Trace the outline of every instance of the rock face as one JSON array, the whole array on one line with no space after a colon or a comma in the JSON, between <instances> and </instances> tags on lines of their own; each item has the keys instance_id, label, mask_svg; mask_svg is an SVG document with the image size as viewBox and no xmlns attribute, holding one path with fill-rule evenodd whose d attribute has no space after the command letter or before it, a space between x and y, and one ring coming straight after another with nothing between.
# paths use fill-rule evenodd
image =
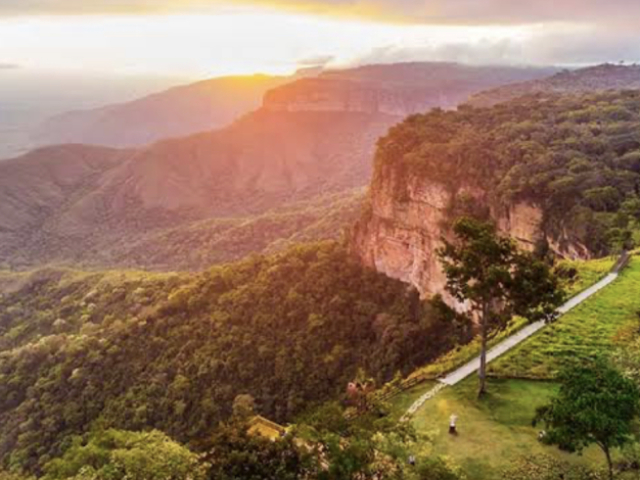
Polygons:
<instances>
[{"instance_id":1,"label":"rock face","mask_svg":"<svg viewBox=\"0 0 640 480\"><path fill-rule=\"evenodd\" d=\"M506 67L479 67L450 63L427 62L423 63L406 63L390 65L371 65L352 69L327 71L314 78L306 78L277 87L267 93L264 99L264 107L270 110L293 112L303 111L322 112L355 112L371 114L383 114L402 117L438 107L446 109L453 108L465 101L472 95L488 88L520 81L542 78L552 73L554 69L537 69Z\"/></svg>"},{"instance_id":2,"label":"rock face","mask_svg":"<svg viewBox=\"0 0 640 480\"><path fill-rule=\"evenodd\" d=\"M548 238L543 229L543 213L540 207L526 202L505 206L492 204L488 193L469 185L460 185L455 188L427 178L415 176L406 179L388 165L375 177L370 193L370 203L353 233L352 248L365 264L393 278L399 279L416 287L424 298L441 293L449 305L456 306L456 301L445 292L446 279L436 254L437 249L442 246L442 239L450 236L449 226L452 219L452 208L457 197L465 196L480 204L489 205L490 211L500 230L517 240L523 249L532 250L539 241L547 239L552 249L562 256L573 258L589 258L589 252L582 246L568 244L565 238ZM395 193L402 187L407 194L399 198Z\"/></svg>"},{"instance_id":3,"label":"rock face","mask_svg":"<svg viewBox=\"0 0 640 480\"><path fill-rule=\"evenodd\" d=\"M267 109L278 111L297 112L301 111L332 112L354 112L374 114L379 113L396 116L405 116L411 114L423 112L435 107L451 108L464 99L464 95L448 95L444 92L439 92L419 87L395 86L371 82L358 82L347 80L338 80L317 78L301 80L293 84L272 90L265 95L264 105Z\"/></svg>"}]
</instances>

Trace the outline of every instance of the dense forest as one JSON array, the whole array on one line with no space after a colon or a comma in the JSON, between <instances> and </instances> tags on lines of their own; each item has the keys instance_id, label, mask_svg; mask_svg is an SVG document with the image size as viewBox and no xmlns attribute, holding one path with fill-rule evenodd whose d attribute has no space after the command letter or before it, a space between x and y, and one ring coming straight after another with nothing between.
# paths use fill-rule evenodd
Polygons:
<instances>
[{"instance_id":1,"label":"dense forest","mask_svg":"<svg viewBox=\"0 0 640 480\"><path fill-rule=\"evenodd\" d=\"M408 373L469 336L465 324L438 301L424 302L406 285L358 265L339 243L329 242L294 248L271 257L255 256L239 263L215 268L200 275L112 273L81 274L72 272L45 271L24 280L20 288L0 298L0 457L4 465L36 471L67 448L72 435L111 428L134 431L155 428L183 443L209 436L219 422L229 417L235 397L248 393L255 398L258 412L283 422L325 400L339 397L360 367L379 384L391 379L397 371Z\"/></svg>"},{"instance_id":2,"label":"dense forest","mask_svg":"<svg viewBox=\"0 0 640 480\"><path fill-rule=\"evenodd\" d=\"M487 109L464 106L455 111L435 110L429 113L410 117L379 142L374 183L382 181L386 168L391 166L402 175L421 174L446 185L455 190L464 186L486 191L486 205L503 205L518 201L525 201L541 206L545 215L545 229L550 237L559 237L561 232L570 236L572 241L585 245L593 254L601 255L624 246L631 247L639 241L640 199L640 91L598 93L578 96L533 95ZM400 200L406 195L401 186L396 194Z\"/></svg>"}]
</instances>

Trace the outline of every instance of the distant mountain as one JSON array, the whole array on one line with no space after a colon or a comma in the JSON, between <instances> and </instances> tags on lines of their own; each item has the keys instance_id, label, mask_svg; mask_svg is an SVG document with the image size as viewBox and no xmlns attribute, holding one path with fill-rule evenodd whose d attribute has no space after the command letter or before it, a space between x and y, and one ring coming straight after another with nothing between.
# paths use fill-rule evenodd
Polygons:
<instances>
[{"instance_id":1,"label":"distant mountain","mask_svg":"<svg viewBox=\"0 0 640 480\"><path fill-rule=\"evenodd\" d=\"M554 73L554 69L498 67L474 67L451 63L425 63L378 65L323 72L319 69L303 69L291 77L274 77L262 75L218 78L178 87L130 102L106 106L102 108L69 112L50 118L31 133L35 145L48 145L64 143L82 143L118 147L142 146L162 139L183 136L226 126L239 117L260 107L264 94L269 92L264 102L268 108L301 111L327 110L326 97L336 102L329 106L329 110L374 111L401 116L421 112L436 106L450 108L465 100L473 93L502 84L540 78Z\"/></svg>"},{"instance_id":2,"label":"distant mountain","mask_svg":"<svg viewBox=\"0 0 640 480\"><path fill-rule=\"evenodd\" d=\"M65 143L83 143L119 147L140 146L166 138L182 136L226 126L240 116L259 107L266 91L285 82L290 81L292 77L275 77L262 75L217 78L174 88L133 101L89 110L73 111L52 117L37 128L32 135L35 144L46 145Z\"/></svg>"},{"instance_id":3,"label":"distant mountain","mask_svg":"<svg viewBox=\"0 0 640 480\"><path fill-rule=\"evenodd\" d=\"M159 258L157 251L172 251L166 244L186 238L174 231L207 219L241 219L245 222L270 210L332 193L345 192L364 185L369 178L375 141L399 118L383 115L368 115L359 113L275 112L261 110L247 116L225 129L157 143L146 148L123 150L77 145L46 147L19 158L0 163L0 262L12 267L25 267L38 264L62 262L77 264L155 267L193 267L193 260ZM141 243L149 246L135 255L126 254ZM214 222L207 231L225 226L224 222ZM165 243L153 249L151 238ZM223 261L234 257L223 253L217 257ZM295 233L285 228L287 238ZM226 227L239 225L234 220ZM271 234L269 243L278 239ZM300 218L290 215L291 222Z\"/></svg>"},{"instance_id":4,"label":"distant mountain","mask_svg":"<svg viewBox=\"0 0 640 480\"><path fill-rule=\"evenodd\" d=\"M35 67L0 68L0 161L21 155L39 146L33 142L32 133L45 120L61 112L73 110L84 110L137 98L184 82L184 78L158 76L93 74L81 71L69 72L46 70Z\"/></svg>"},{"instance_id":5,"label":"distant mountain","mask_svg":"<svg viewBox=\"0 0 640 480\"><path fill-rule=\"evenodd\" d=\"M472 84L480 87L500 81L541 75L545 70L474 67L449 64L405 64L378 66L322 74L320 78L297 81L266 93L264 107L242 117L226 128L122 150L72 145L45 148L0 164L0 264L16 268L52 263L167 269L200 268L257 251L269 250L294 238L313 239L338 236L354 207L353 192L370 182L376 140L408 114L435 106L451 106L454 99L466 99ZM246 242L247 231L264 241ZM124 130L133 123L122 118L118 125ZM325 225L316 225L323 215L333 220ZM342 201L327 200L336 195L346 195Z\"/></svg>"},{"instance_id":6,"label":"distant mountain","mask_svg":"<svg viewBox=\"0 0 640 480\"><path fill-rule=\"evenodd\" d=\"M640 65L625 65L603 64L597 66L574 70L566 70L547 78L498 87L475 95L471 98L469 103L476 107L488 107L530 94L567 94L609 90L640 89Z\"/></svg>"},{"instance_id":7,"label":"distant mountain","mask_svg":"<svg viewBox=\"0 0 640 480\"><path fill-rule=\"evenodd\" d=\"M493 86L541 78L556 73L555 68L478 67L452 63L405 63L390 65L374 65L344 70L326 71L317 77L301 79L269 91L265 97L265 107L275 110L294 111L350 111L372 113L382 113L400 116L424 112L434 107L453 108L467 100L470 95Z\"/></svg>"}]
</instances>

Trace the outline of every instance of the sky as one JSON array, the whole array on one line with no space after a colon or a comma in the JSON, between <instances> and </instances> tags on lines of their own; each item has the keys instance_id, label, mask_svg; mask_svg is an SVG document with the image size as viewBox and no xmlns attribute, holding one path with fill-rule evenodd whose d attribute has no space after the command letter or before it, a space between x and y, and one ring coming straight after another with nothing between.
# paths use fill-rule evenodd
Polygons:
<instances>
[{"instance_id":1,"label":"sky","mask_svg":"<svg viewBox=\"0 0 640 480\"><path fill-rule=\"evenodd\" d=\"M288 74L301 67L322 64L338 67L366 63L408 61L459 61L468 63L536 65L584 65L610 61L640 61L640 0L233 0L0 0L0 70L9 71L9 67L48 70L203 78L220 75L257 73Z\"/></svg>"}]
</instances>

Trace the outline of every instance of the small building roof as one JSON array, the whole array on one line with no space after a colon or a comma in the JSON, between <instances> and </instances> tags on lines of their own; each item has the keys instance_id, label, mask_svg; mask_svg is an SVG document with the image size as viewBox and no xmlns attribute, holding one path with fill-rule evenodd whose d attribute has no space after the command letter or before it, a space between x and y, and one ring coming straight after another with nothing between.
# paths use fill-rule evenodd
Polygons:
<instances>
[{"instance_id":1,"label":"small building roof","mask_svg":"<svg viewBox=\"0 0 640 480\"><path fill-rule=\"evenodd\" d=\"M258 435L275 441L283 436L287 432L286 428L257 414L249 422L248 433L251 435Z\"/></svg>"}]
</instances>

